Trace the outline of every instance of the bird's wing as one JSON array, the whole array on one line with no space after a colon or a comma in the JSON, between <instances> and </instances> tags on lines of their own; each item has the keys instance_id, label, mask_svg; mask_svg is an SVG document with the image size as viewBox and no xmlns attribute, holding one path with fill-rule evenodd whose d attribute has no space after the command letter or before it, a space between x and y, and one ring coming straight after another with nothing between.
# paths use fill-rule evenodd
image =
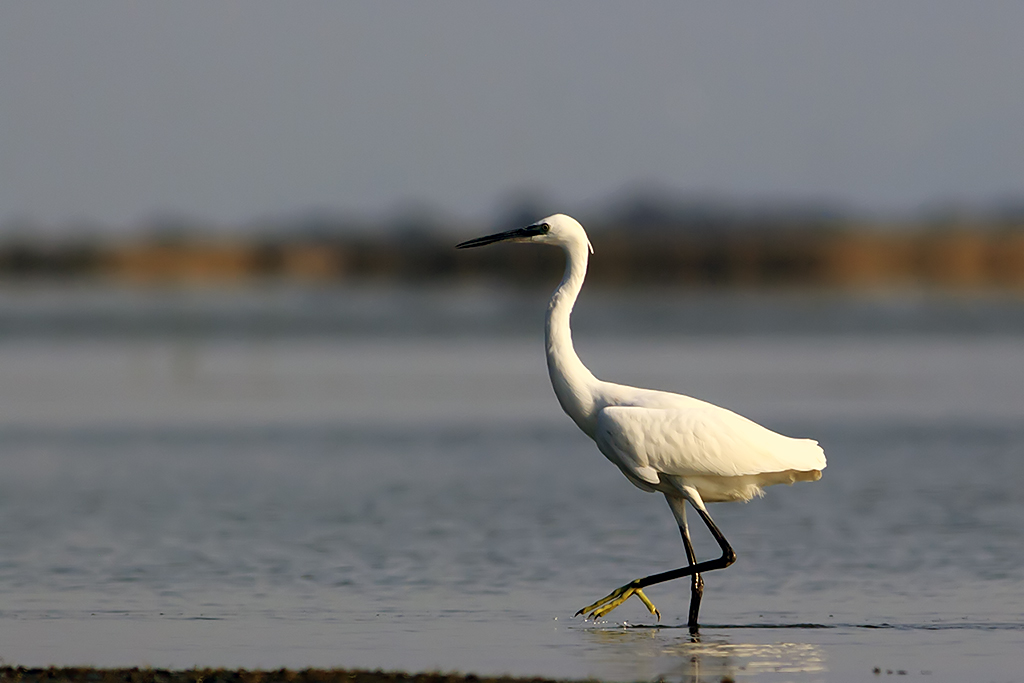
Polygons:
<instances>
[{"instance_id":1,"label":"bird's wing","mask_svg":"<svg viewBox=\"0 0 1024 683\"><path fill-rule=\"evenodd\" d=\"M826 464L824 453L815 440L795 439L778 434L726 409L694 400L692 404L674 408L650 408L635 406L614 406L605 408L599 412L595 439L601 451L624 471L648 483L656 483L658 473L682 476L743 476L773 472L822 470Z\"/></svg>"},{"instance_id":2,"label":"bird's wing","mask_svg":"<svg viewBox=\"0 0 1024 683\"><path fill-rule=\"evenodd\" d=\"M659 472L647 464L646 458L633 446L633 430L621 428L616 416L609 413L610 407L599 411L594 439L600 451L625 474L630 481L640 488L649 491L655 490L652 486L660 483Z\"/></svg>"}]
</instances>

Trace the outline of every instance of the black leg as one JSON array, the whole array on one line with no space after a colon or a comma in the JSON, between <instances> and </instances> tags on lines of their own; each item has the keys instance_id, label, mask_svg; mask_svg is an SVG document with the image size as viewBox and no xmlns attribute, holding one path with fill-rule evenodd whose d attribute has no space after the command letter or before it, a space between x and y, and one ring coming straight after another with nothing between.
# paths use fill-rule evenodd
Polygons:
<instances>
[{"instance_id":1,"label":"black leg","mask_svg":"<svg viewBox=\"0 0 1024 683\"><path fill-rule=\"evenodd\" d=\"M628 585L641 589L649 586L683 577L728 567L736 561L736 554L722 533L706 511L700 507L694 507L705 523L722 550L722 557L681 568L645 577L634 581Z\"/></svg>"},{"instance_id":2,"label":"black leg","mask_svg":"<svg viewBox=\"0 0 1024 683\"><path fill-rule=\"evenodd\" d=\"M702 590L702 579L698 576L705 572L725 568L735 562L736 554L724 536L705 509L699 496L695 490L682 492L703 520L722 550L722 554L719 558L694 564L695 556L686 531L686 524L683 510L669 498L670 503L677 518L686 546L689 566L637 579L617 589L600 600L578 611L575 616L589 613L589 618L598 618L603 617L631 596L636 595L642 600L651 613L660 618L660 614L643 592L642 588L687 576L694 576L691 586L697 586ZM691 633L695 633L700 600L692 600L696 595L692 587L689 623Z\"/></svg>"},{"instance_id":3,"label":"black leg","mask_svg":"<svg viewBox=\"0 0 1024 683\"><path fill-rule=\"evenodd\" d=\"M704 586L703 577L698 573L692 574L691 589L691 597L688 620L688 626L691 632L695 632L698 628L698 617ZM688 562L690 566L697 564L694 550L686 527L681 526L680 530Z\"/></svg>"}]
</instances>

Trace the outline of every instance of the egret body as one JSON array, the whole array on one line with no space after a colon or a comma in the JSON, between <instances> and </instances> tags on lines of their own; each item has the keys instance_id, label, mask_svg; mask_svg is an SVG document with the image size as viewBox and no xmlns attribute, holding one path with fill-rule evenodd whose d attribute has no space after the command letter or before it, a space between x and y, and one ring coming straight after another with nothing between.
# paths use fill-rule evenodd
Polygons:
<instances>
[{"instance_id":1,"label":"egret body","mask_svg":"<svg viewBox=\"0 0 1024 683\"><path fill-rule=\"evenodd\" d=\"M816 441L782 436L726 409L684 395L627 386L598 380L583 364L573 349L569 317L585 278L589 255L593 250L582 226L569 216L557 213L530 226L462 242L457 248L477 247L501 241L528 242L560 246L566 254L566 273L550 300L545 329L547 363L552 387L563 410L637 488L664 494L680 529L688 566L632 581L578 612L595 619L606 615L634 594L660 619L660 613L643 592L644 587L690 575L691 597L688 625L696 631L703 588L702 572L727 567L735 561L735 552L708 513L705 502L749 501L768 485L818 480L827 461ZM697 563L684 514L686 501L695 509L721 548L721 557Z\"/></svg>"}]
</instances>

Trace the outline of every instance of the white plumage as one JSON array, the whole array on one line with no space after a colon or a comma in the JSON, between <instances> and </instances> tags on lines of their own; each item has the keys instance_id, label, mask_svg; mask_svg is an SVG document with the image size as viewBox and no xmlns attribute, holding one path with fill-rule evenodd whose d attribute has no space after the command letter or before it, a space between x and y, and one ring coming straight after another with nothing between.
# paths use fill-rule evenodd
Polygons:
<instances>
[{"instance_id":1,"label":"white plumage","mask_svg":"<svg viewBox=\"0 0 1024 683\"><path fill-rule=\"evenodd\" d=\"M666 400L659 396L656 404L677 404L672 407L648 407L652 404L612 405L599 411L594 439L602 453L622 470L640 488L672 493L687 484L694 487L704 502L748 501L768 485L818 479L825 464L824 454L815 441L782 436L728 410L696 400L669 394Z\"/></svg>"},{"instance_id":2,"label":"white plumage","mask_svg":"<svg viewBox=\"0 0 1024 683\"><path fill-rule=\"evenodd\" d=\"M664 493L679 525L689 565L680 569L635 580L579 612L602 617L635 593L655 615L661 616L642 592L642 587L684 576L692 576L689 626L695 631L703 585L700 572L729 566L736 556L706 511L705 502L749 501L768 485L818 480L827 461L816 441L783 436L726 409L690 397L667 392L636 388L598 380L580 361L573 348L569 323L571 311L584 281L589 255L593 250L582 226L572 218L558 213L528 227L466 241L459 248L482 246L500 241L531 242L561 246L566 254L566 272L551 300L546 321L546 345L549 373L554 391L564 411L595 441L599 449L637 488ZM684 501L689 501L708 526L723 550L722 558L696 564L686 524Z\"/></svg>"}]
</instances>

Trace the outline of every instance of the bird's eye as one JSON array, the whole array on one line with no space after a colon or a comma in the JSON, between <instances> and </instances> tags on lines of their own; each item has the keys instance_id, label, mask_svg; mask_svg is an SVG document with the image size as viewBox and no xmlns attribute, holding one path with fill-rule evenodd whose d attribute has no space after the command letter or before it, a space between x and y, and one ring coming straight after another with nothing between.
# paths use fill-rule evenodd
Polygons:
<instances>
[{"instance_id":1,"label":"bird's eye","mask_svg":"<svg viewBox=\"0 0 1024 683\"><path fill-rule=\"evenodd\" d=\"M546 223L542 223L538 226L542 235L550 231L550 224Z\"/></svg>"}]
</instances>

